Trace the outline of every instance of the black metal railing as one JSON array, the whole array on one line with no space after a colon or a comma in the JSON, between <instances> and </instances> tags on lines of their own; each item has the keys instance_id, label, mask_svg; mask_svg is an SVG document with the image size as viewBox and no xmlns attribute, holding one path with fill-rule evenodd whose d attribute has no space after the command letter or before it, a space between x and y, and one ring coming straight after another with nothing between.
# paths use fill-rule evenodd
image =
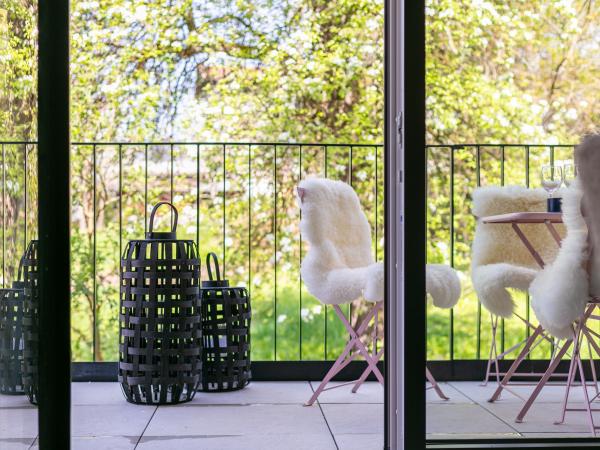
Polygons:
<instances>
[{"instance_id":1,"label":"black metal railing","mask_svg":"<svg viewBox=\"0 0 600 450\"><path fill-rule=\"evenodd\" d=\"M72 218L71 222L72 322L72 348L75 361L113 361L117 359L118 325L118 261L127 240L141 236L147 229L149 207L161 200L171 200L180 211L180 235L198 241L201 254L213 251L220 255L228 278L234 283L247 286L253 298L253 360L328 360L336 357L346 340L343 328L327 310L303 288L299 271L304 250L298 227L300 216L293 187L305 176L318 175L347 181L357 190L373 230L373 247L378 259L383 259L383 146L369 144L173 142L74 142L72 146ZM36 236L36 142L0 142L2 154L2 282L7 285L14 278L16 262L28 240Z\"/></svg>"},{"instance_id":2,"label":"black metal railing","mask_svg":"<svg viewBox=\"0 0 600 450\"><path fill-rule=\"evenodd\" d=\"M312 174L349 181L357 191L372 227L374 252L380 261L383 257L383 146L366 144L174 142L75 142L72 147L72 312L74 360L83 361L116 360L118 297L118 259L126 240L140 236L146 231L149 208L159 200L172 200L181 211L181 235L198 240L201 253L218 252L231 282L247 286L253 296L253 359L271 361L331 360L345 341L344 331L324 307L303 288L298 269L304 250L297 226L300 218L293 188L301 178ZM465 145L427 145L428 195L428 261L450 263L462 274L463 298L452 311L428 309L428 358L434 360L486 359L491 333L470 282L470 248L476 224L471 212L471 194L477 186L515 184L533 187L539 185L537 174L543 164L572 157L572 145L473 144ZM14 279L16 263L28 240L36 237L37 205L36 166L36 142L0 142L2 169L2 280L5 285ZM500 345L504 350L530 332L518 321L504 320L500 332ZM540 344L532 356L547 359L551 348ZM525 318L532 316L527 296L519 304Z\"/></svg>"}]
</instances>

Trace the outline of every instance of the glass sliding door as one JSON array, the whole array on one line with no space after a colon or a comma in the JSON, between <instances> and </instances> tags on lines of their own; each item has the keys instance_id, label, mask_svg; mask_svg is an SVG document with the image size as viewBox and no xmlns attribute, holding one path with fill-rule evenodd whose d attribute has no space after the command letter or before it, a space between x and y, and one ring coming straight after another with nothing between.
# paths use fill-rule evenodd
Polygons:
<instances>
[{"instance_id":1,"label":"glass sliding door","mask_svg":"<svg viewBox=\"0 0 600 450\"><path fill-rule=\"evenodd\" d=\"M29 0L0 0L0 253L0 448L27 449L34 445L38 438L39 368L38 347L38 275L39 267L37 259L38 217L37 160L37 70L38 38L36 17L38 12L37 2Z\"/></svg>"}]
</instances>

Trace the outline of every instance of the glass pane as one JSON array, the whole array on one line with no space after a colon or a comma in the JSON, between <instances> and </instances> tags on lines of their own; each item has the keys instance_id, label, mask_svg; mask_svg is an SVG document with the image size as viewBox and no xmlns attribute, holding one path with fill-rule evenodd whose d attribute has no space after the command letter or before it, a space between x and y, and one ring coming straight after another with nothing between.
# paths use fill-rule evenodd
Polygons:
<instances>
[{"instance_id":1,"label":"glass pane","mask_svg":"<svg viewBox=\"0 0 600 450\"><path fill-rule=\"evenodd\" d=\"M26 0L1 0L0 5L0 218L1 277L0 302L0 448L29 449L38 437L38 411L36 405L38 397L37 358L38 335L37 244L37 146L35 142L37 138L37 2Z\"/></svg>"},{"instance_id":2,"label":"glass pane","mask_svg":"<svg viewBox=\"0 0 600 450\"><path fill-rule=\"evenodd\" d=\"M342 181L354 188L365 216L357 214L372 231L362 242L374 261L383 261L383 1L326 2L258 0L250 3L228 0L157 2L116 0L112 2L72 1L71 33L72 185L71 214L73 402L72 415L74 447L96 444L116 448L239 448L335 448L337 438L351 442L352 420L343 412L359 403L367 442L382 446L383 389L373 374L354 396L351 384L323 394L324 407L303 408L350 339L347 327L362 328L365 343L334 383L355 381L381 354L381 341L371 344L373 334L383 337L382 316L372 317L372 304L359 297L341 307L342 320L334 308L311 294L301 276L301 265L311 246L300 231L301 209L296 197L298 182L312 176ZM213 253L229 286L203 286L201 307L196 302L198 283L211 281L205 257ZM158 239L147 239L150 230L166 233L176 224L177 247ZM162 206L152 221L152 208L161 202L171 202L178 214ZM202 323L202 354L194 333L199 319ZM338 421L338 430L330 431L327 420ZM245 424L231 435L233 421ZM200 383L192 399L189 386ZM202 374L196 368L202 358Z\"/></svg>"}]
</instances>

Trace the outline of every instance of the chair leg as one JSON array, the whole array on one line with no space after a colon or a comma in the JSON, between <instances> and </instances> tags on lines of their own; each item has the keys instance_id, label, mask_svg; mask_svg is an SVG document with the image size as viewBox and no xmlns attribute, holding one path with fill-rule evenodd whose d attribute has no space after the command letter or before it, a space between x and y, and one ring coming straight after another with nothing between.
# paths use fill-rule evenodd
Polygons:
<instances>
[{"instance_id":1,"label":"chair leg","mask_svg":"<svg viewBox=\"0 0 600 450\"><path fill-rule=\"evenodd\" d=\"M363 372L361 376L356 382L351 392L356 393L360 387L366 380L367 378L373 371L372 367L369 365ZM373 355L373 357L378 363L384 353L384 349L381 349L378 353Z\"/></svg>"},{"instance_id":2,"label":"chair leg","mask_svg":"<svg viewBox=\"0 0 600 450\"><path fill-rule=\"evenodd\" d=\"M443 400L449 400L449 396L448 398L443 392L441 388L431 373L427 366L426 367L425 369L426 373L426 377L430 384L431 384L431 388L433 388L439 397Z\"/></svg>"},{"instance_id":3,"label":"chair leg","mask_svg":"<svg viewBox=\"0 0 600 450\"><path fill-rule=\"evenodd\" d=\"M372 356L368 352L365 347L360 338L373 318L383 306L383 302L379 302L374 305L357 329L353 329L351 325L339 306L334 304L334 310L349 332L350 338L344 350L337 359L324 378L305 406L311 406L322 392L332 388L326 388L327 384L345 367L360 353L365 359L368 364L367 368L356 383L358 387L362 384L361 379L366 379L369 374L373 372L382 385L384 383L383 377L376 364L383 355L383 350ZM350 353L356 348L359 353Z\"/></svg>"},{"instance_id":4,"label":"chair leg","mask_svg":"<svg viewBox=\"0 0 600 450\"><path fill-rule=\"evenodd\" d=\"M486 370L485 378L482 383L482 386L487 386L491 374L492 366L493 362L495 362L496 372L498 376L499 371L498 364L498 355L496 345L496 338L497 326L498 318L490 314L491 325L492 333L490 348Z\"/></svg>"}]
</instances>

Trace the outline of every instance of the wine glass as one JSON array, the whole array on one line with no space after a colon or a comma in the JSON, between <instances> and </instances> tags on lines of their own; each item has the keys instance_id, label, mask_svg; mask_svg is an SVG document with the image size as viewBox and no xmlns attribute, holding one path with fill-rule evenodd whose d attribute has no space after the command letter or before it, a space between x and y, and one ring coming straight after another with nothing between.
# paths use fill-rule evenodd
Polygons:
<instances>
[{"instance_id":1,"label":"wine glass","mask_svg":"<svg viewBox=\"0 0 600 450\"><path fill-rule=\"evenodd\" d=\"M543 188L548 192L550 198L552 198L553 194L559 189L563 182L563 170L562 166L544 165L541 171L541 179Z\"/></svg>"},{"instance_id":2,"label":"wine glass","mask_svg":"<svg viewBox=\"0 0 600 450\"><path fill-rule=\"evenodd\" d=\"M569 162L564 165L563 170L564 184L568 187L571 185L577 176L577 166L573 163Z\"/></svg>"}]
</instances>

